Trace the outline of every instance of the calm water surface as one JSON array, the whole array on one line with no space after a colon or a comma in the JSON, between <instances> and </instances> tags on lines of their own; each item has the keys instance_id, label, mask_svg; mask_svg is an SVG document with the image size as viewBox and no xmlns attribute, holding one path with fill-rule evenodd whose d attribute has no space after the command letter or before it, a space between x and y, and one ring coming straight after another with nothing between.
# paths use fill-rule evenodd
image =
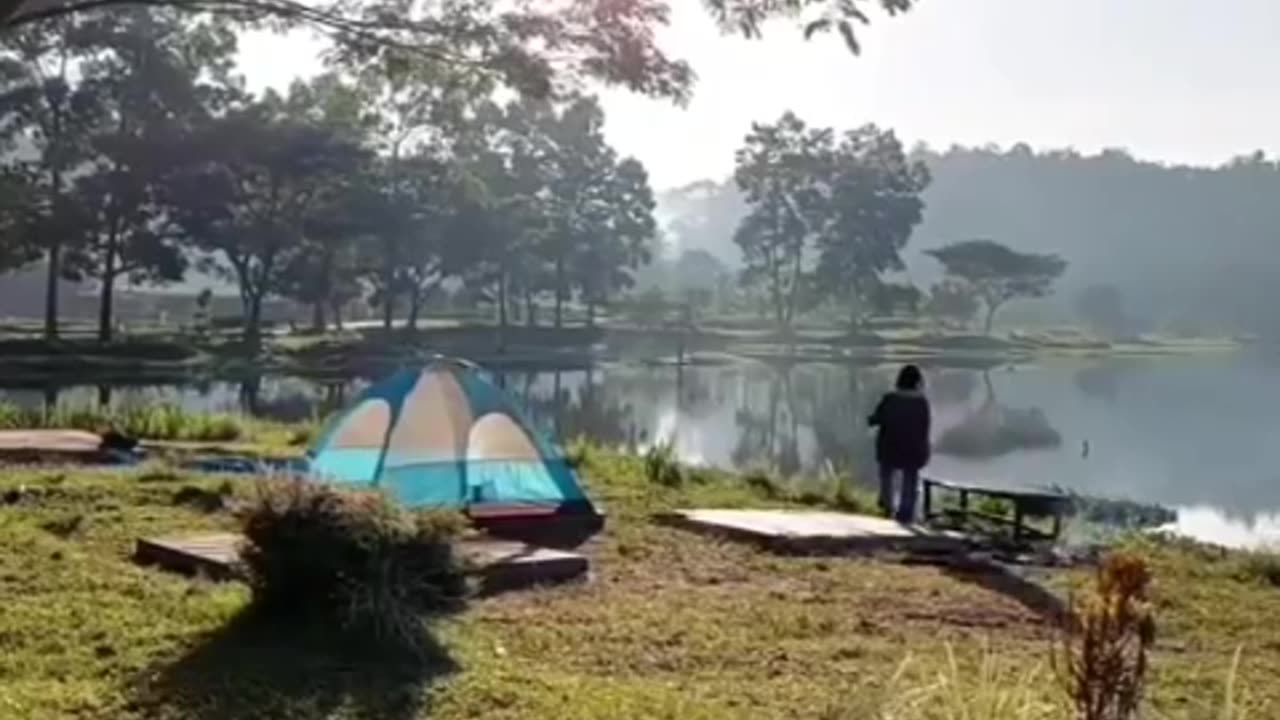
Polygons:
<instances>
[{"instance_id":1,"label":"calm water surface","mask_svg":"<svg viewBox=\"0 0 1280 720\"><path fill-rule=\"evenodd\" d=\"M1180 509L1179 529L1196 536L1229 544L1280 544L1280 363L1262 355L1097 362L1066 362L982 371L928 368L928 390L935 407L935 457L930 472L955 479L1023 486L1056 485L1091 494L1159 503ZM781 367L747 364L677 370L614 365L589 371L497 373L498 380L520 399L540 425L566 438L584 434L606 443L641 445L670 440L685 461L729 467L768 465L785 472L856 471L870 477L871 438L863 419L892 379L892 369L810 364ZM83 386L44 390L0 390L7 400L35 407L49 402L125 404L175 402L195 411L248 411L285 419L307 418L348 402L365 383L329 386L294 378L265 378L256 382L132 388Z\"/></svg>"}]
</instances>

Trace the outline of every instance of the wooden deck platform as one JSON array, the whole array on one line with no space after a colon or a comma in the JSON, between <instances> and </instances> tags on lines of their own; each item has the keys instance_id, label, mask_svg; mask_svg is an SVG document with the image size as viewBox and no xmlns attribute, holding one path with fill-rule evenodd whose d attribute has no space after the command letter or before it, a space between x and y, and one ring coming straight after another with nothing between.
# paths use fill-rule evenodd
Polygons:
<instances>
[{"instance_id":1,"label":"wooden deck platform","mask_svg":"<svg viewBox=\"0 0 1280 720\"><path fill-rule=\"evenodd\" d=\"M1068 495L1054 491L993 487L946 480L934 477L923 477L923 513L926 522L945 517L958 519L962 524L974 517L1011 528L1013 543L1019 544L1025 541L1039 541L1056 542L1061 534L1066 516L1071 511L1072 501ZM1012 518L993 515L971 507L970 496L985 497L1004 501L1012 505ZM958 498L958 508L938 508L937 497L940 491L950 493ZM1029 526L1025 521L1032 517L1049 518L1052 524L1048 532Z\"/></svg>"},{"instance_id":2,"label":"wooden deck platform","mask_svg":"<svg viewBox=\"0 0 1280 720\"><path fill-rule=\"evenodd\" d=\"M968 545L968 538L961 534L908 525L876 517L843 513L782 510L733 510L691 509L677 511L661 518L670 524L689 529L758 543L777 551L798 553L891 551L918 553L943 553L964 550Z\"/></svg>"},{"instance_id":3,"label":"wooden deck platform","mask_svg":"<svg viewBox=\"0 0 1280 720\"><path fill-rule=\"evenodd\" d=\"M585 579L590 569L588 558L580 554L531 546L519 543L485 539L469 539L458 543L458 553L471 566L478 583L478 592L485 594ZM143 564L150 564L185 574L199 574L217 580L238 579L240 570L238 560L244 536L232 533L210 533L175 537L138 539L134 559Z\"/></svg>"},{"instance_id":4,"label":"wooden deck platform","mask_svg":"<svg viewBox=\"0 0 1280 720\"><path fill-rule=\"evenodd\" d=\"M0 460L11 462L67 461L92 463L101 461L109 455L102 448L102 437L95 433L75 430L41 429L0 431Z\"/></svg>"}]
</instances>

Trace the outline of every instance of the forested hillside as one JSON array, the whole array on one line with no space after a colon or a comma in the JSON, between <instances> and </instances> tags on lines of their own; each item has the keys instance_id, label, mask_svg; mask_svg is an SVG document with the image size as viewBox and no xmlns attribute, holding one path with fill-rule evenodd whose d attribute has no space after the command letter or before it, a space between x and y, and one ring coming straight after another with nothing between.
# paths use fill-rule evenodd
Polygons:
<instances>
[{"instance_id":1,"label":"forested hillside","mask_svg":"<svg viewBox=\"0 0 1280 720\"><path fill-rule=\"evenodd\" d=\"M938 275L939 267L922 252L959 239L988 237L1020 250L1058 253L1071 263L1053 305L1063 315L1072 310L1081 291L1092 285L1117 285L1131 311L1153 324L1203 330L1280 331L1272 309L1280 291L1271 280L1280 270L1280 169L1275 160L1252 155L1215 168L1173 167L1136 159L1119 150L1086 156L1070 151L1035 152L1024 145L1005 150L957 148L941 153L924 149L915 151L931 169L934 180L925 192L926 214L905 253L913 280L924 287ZM735 266L740 258L731 236L744 207L731 181L703 183L661 194L659 200L671 241L683 248L703 248Z\"/></svg>"}]
</instances>

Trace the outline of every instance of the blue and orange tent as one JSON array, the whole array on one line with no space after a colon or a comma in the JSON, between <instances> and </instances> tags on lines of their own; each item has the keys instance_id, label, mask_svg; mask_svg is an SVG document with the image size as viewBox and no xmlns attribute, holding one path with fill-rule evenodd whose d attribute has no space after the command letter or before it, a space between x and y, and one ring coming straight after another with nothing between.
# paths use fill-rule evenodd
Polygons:
<instances>
[{"instance_id":1,"label":"blue and orange tent","mask_svg":"<svg viewBox=\"0 0 1280 720\"><path fill-rule=\"evenodd\" d=\"M383 489L409 507L453 509L467 513L476 524L500 535L545 540L566 530L569 537L588 535L603 527L603 519L586 496L561 447L535 429L507 393L489 381L478 367L461 360L438 358L419 368L400 371L372 385L330 423L309 452L309 473L314 480Z\"/></svg>"}]
</instances>

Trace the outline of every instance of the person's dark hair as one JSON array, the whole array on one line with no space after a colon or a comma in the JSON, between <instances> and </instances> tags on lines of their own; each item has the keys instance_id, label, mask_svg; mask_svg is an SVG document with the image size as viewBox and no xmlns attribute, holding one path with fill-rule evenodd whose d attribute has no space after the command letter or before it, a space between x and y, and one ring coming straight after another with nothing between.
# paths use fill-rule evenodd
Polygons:
<instances>
[{"instance_id":1,"label":"person's dark hair","mask_svg":"<svg viewBox=\"0 0 1280 720\"><path fill-rule=\"evenodd\" d=\"M901 370L896 381L896 388L899 390L906 390L908 391L919 390L923 383L923 376L921 370L915 365L906 365Z\"/></svg>"}]
</instances>

